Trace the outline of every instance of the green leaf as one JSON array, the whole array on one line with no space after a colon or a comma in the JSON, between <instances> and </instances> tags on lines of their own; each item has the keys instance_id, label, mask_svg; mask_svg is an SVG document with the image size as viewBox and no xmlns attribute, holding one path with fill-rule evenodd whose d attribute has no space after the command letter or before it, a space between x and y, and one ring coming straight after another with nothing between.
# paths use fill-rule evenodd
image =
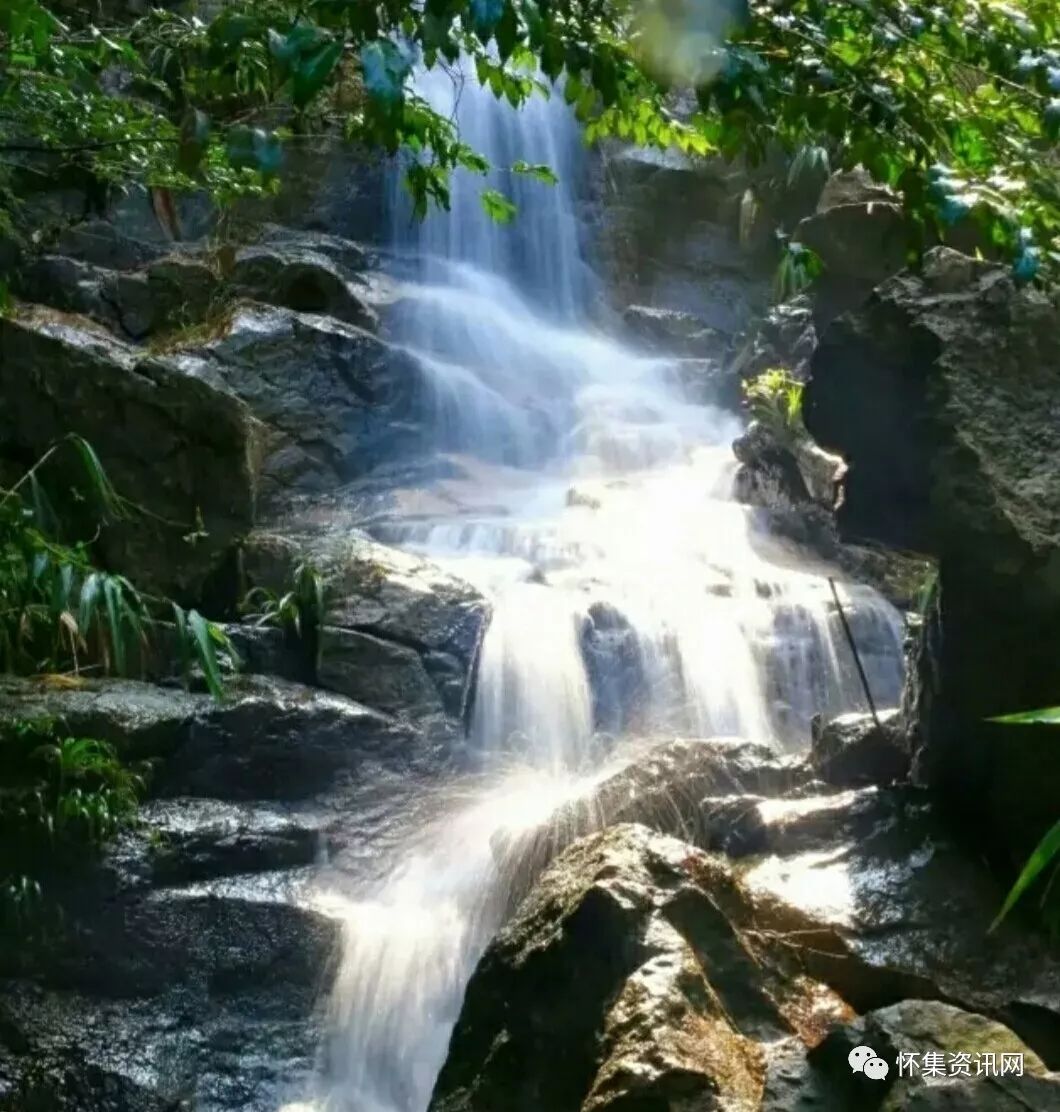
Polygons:
<instances>
[{"instance_id":1,"label":"green leaf","mask_svg":"<svg viewBox=\"0 0 1060 1112\"><path fill-rule=\"evenodd\" d=\"M223 683L216 653L216 646L210 623L196 610L192 610L187 616L187 624L195 654L202 669L209 691L218 702L224 697Z\"/></svg>"},{"instance_id":2,"label":"green leaf","mask_svg":"<svg viewBox=\"0 0 1060 1112\"><path fill-rule=\"evenodd\" d=\"M1000 716L991 717L987 721L1004 724L1049 725L1060 726L1060 707L1053 707L1037 710L1021 712Z\"/></svg>"},{"instance_id":3,"label":"green leaf","mask_svg":"<svg viewBox=\"0 0 1060 1112\"><path fill-rule=\"evenodd\" d=\"M485 189L480 196L480 200L485 213L496 223L504 225L511 223L517 212L517 206L503 194L493 189Z\"/></svg>"},{"instance_id":4,"label":"green leaf","mask_svg":"<svg viewBox=\"0 0 1060 1112\"><path fill-rule=\"evenodd\" d=\"M186 687L189 682L192 658L192 654L185 611L177 603L171 603L176 635L177 647L180 659L180 673Z\"/></svg>"},{"instance_id":5,"label":"green leaf","mask_svg":"<svg viewBox=\"0 0 1060 1112\"><path fill-rule=\"evenodd\" d=\"M1016 881L1007 896L998 914L990 925L988 933L994 931L1008 914L1016 903L1041 873L1060 853L1060 820L1045 835L1030 856Z\"/></svg>"},{"instance_id":6,"label":"green leaf","mask_svg":"<svg viewBox=\"0 0 1060 1112\"><path fill-rule=\"evenodd\" d=\"M320 92L343 53L343 44L337 41L326 44L300 61L295 71L292 82L292 96L296 106L303 107Z\"/></svg>"},{"instance_id":7,"label":"green leaf","mask_svg":"<svg viewBox=\"0 0 1060 1112\"><path fill-rule=\"evenodd\" d=\"M548 184L557 185L558 179L555 173L549 166L542 164L531 164L519 159L511 167L514 173L530 176Z\"/></svg>"},{"instance_id":8,"label":"green leaf","mask_svg":"<svg viewBox=\"0 0 1060 1112\"><path fill-rule=\"evenodd\" d=\"M126 675L127 660L124 627L125 606L120 587L116 580L109 575L103 578L103 591L107 615L109 636L116 672L120 675Z\"/></svg>"},{"instance_id":9,"label":"green leaf","mask_svg":"<svg viewBox=\"0 0 1060 1112\"><path fill-rule=\"evenodd\" d=\"M101 599L102 589L102 575L98 572L92 572L85 580L80 590L78 616L78 625L82 636L87 638Z\"/></svg>"}]
</instances>

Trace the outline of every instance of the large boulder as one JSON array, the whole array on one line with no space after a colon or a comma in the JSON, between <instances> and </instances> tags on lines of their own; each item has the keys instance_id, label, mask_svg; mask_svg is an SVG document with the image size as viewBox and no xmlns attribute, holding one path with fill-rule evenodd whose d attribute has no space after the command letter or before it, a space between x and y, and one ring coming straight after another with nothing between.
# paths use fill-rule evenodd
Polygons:
<instances>
[{"instance_id":1,"label":"large boulder","mask_svg":"<svg viewBox=\"0 0 1060 1112\"><path fill-rule=\"evenodd\" d=\"M927 255L922 275L903 274L880 286L863 308L840 319L821 338L804 404L806 423L819 441L840 451L850 463L839 521L844 533L934 555L940 563L937 590L927 614L908 699L918 775L974 818L969 826L1021 858L1055 819L1060 777L1060 749L1049 731L987 723L991 716L1060 703L1060 681L1054 661L1060 658L1060 439L1056 434L1056 406L1060 391L1060 310L1055 299L1032 288L1017 288L1008 272L940 248Z\"/></svg>"},{"instance_id":2,"label":"large boulder","mask_svg":"<svg viewBox=\"0 0 1060 1112\"><path fill-rule=\"evenodd\" d=\"M301 312L324 314L371 331L377 331L379 322L376 313L366 302L362 285L349 280L339 265L325 254L296 242L289 244L275 243L245 247L236 253L230 278L235 292L239 295Z\"/></svg>"},{"instance_id":3,"label":"large boulder","mask_svg":"<svg viewBox=\"0 0 1060 1112\"><path fill-rule=\"evenodd\" d=\"M908 247L908 228L899 198L893 192L873 181L868 172L860 169L834 175L824 187L815 213L802 220L795 229L792 239L817 253L825 267L816 292L815 313L819 321L826 321L847 308L858 304L879 282L901 270L905 265Z\"/></svg>"},{"instance_id":4,"label":"large boulder","mask_svg":"<svg viewBox=\"0 0 1060 1112\"><path fill-rule=\"evenodd\" d=\"M406 449L419 446L422 436L422 397L420 367L414 358L363 329L325 316L251 304L240 304L204 338L193 336L166 357L164 365L187 376L203 380L240 398L261 421L278 433L264 462L263 478L272 494L293 489L328 490Z\"/></svg>"},{"instance_id":5,"label":"large boulder","mask_svg":"<svg viewBox=\"0 0 1060 1112\"><path fill-rule=\"evenodd\" d=\"M515 916L491 944L473 976L430 1107L431 1112L489 1112L502 1107L513 1112L587 1112L639 1108L711 1107L718 1097L730 1108L754 1109L762 1092L764 1064L756 1036L765 1040L793 1032L782 1005L771 996L748 940L731 926L696 878L701 856L687 845L636 826L619 826L575 844L552 865Z\"/></svg>"},{"instance_id":6,"label":"large boulder","mask_svg":"<svg viewBox=\"0 0 1060 1112\"><path fill-rule=\"evenodd\" d=\"M362 534L330 531L313 532L306 522L291 521L289 534L254 531L243 548L242 564L247 585L282 592L288 588L298 566L307 561L317 569L326 584L326 605L322 634L322 656L317 678L324 686L389 713L415 719L429 718L442 711L452 719L462 719L469 707L473 674L479 646L490 612L486 599L471 585L422 558L375 542Z\"/></svg>"},{"instance_id":7,"label":"large boulder","mask_svg":"<svg viewBox=\"0 0 1060 1112\"><path fill-rule=\"evenodd\" d=\"M126 759L153 762L152 789L161 796L203 795L230 800L304 798L343 782L354 788L381 766L408 770L423 754L416 732L341 696L274 679L247 676L230 679L225 700L218 702L208 695L129 680L87 678L61 685L10 677L0 678L0 722L47 719L72 736L96 737L114 744Z\"/></svg>"},{"instance_id":8,"label":"large boulder","mask_svg":"<svg viewBox=\"0 0 1060 1112\"><path fill-rule=\"evenodd\" d=\"M34 308L0 319L0 454L28 465L68 433L78 433L94 447L118 493L130 502L151 512L104 528L98 542L107 565L133 576L140 585L194 600L254 520L257 490L256 474L263 431L246 407L228 393L148 356L79 318ZM87 522L86 537L94 534L98 522ZM195 543L181 539L198 531Z\"/></svg>"}]
</instances>

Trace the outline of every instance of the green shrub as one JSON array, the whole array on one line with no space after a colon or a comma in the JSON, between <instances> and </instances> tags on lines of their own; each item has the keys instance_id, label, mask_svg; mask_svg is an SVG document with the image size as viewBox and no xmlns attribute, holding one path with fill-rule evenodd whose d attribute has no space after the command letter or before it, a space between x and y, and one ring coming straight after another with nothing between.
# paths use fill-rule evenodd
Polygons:
<instances>
[{"instance_id":1,"label":"green shrub","mask_svg":"<svg viewBox=\"0 0 1060 1112\"><path fill-rule=\"evenodd\" d=\"M222 629L198 615L139 591L128 578L96 568L90 554L91 539L70 539L44 479L52 473L58 478L60 465L73 463L82 482L68 497L81 508L86 502L95 532L116 519L131 519L140 511L116 493L92 447L80 437L68 436L48 451L10 488L0 487L0 670L22 674L95 671L105 674L134 675L143 670L152 625L163 617L174 617L186 676L195 660L200 664L214 696L223 694L216 652L221 647L236 657Z\"/></svg>"},{"instance_id":2,"label":"green shrub","mask_svg":"<svg viewBox=\"0 0 1060 1112\"><path fill-rule=\"evenodd\" d=\"M780 444L789 444L805 433L802 418L803 384L785 370L773 367L743 384L745 403L752 417L763 425Z\"/></svg>"}]
</instances>

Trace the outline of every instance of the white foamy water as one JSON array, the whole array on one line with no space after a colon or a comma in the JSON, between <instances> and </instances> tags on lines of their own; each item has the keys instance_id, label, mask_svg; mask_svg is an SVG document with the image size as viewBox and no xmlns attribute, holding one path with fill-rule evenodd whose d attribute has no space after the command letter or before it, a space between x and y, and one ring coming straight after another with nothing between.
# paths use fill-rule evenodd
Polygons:
<instances>
[{"instance_id":1,"label":"white foamy water","mask_svg":"<svg viewBox=\"0 0 1060 1112\"><path fill-rule=\"evenodd\" d=\"M575 203L579 139L562 103L538 101L518 115L467 81L458 98L446 75L428 75L421 88L440 107L456 110L464 139L502 167L518 158L558 168L559 187L528 180L515 189L521 213L513 227L492 227L478 208L479 179L456 182L451 216L434 215L401 243L413 259L390 328L420 360L434 420L434 450L451 454L456 477L436 482L432 491L451 511L430 517L394 518L375 527L379 539L426 555L481 587L495 609L482 646L469 736L487 774L411 839L381 881L354 895L320 896L345 923L344 953L329 1012L330 1029L319 1082L306 1107L329 1112L425 1112L469 975L504 916L514 863L497 851L499 833L533 826L620 763L629 737L740 735L790 748L807 743L810 716L861 708L864 702L826 581L820 572L798 566L759 530L752 512L732 500L732 441L742 427L736 415L686 401L673 362L642 357L585 325L594 284L581 252ZM866 587L840 586L878 704L895 702L901 679L901 628L898 613ZM492 184L508 189L510 178L499 172Z\"/></svg>"}]
</instances>

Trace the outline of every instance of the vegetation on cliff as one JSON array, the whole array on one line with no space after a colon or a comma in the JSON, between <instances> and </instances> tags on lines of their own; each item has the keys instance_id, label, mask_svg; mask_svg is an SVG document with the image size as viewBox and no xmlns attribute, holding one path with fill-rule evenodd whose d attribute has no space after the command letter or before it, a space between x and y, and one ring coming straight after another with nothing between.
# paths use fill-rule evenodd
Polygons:
<instances>
[{"instance_id":1,"label":"vegetation on cliff","mask_svg":"<svg viewBox=\"0 0 1060 1112\"><path fill-rule=\"evenodd\" d=\"M0 147L7 219L18 179L65 170L86 173L104 186L140 181L164 191L205 187L221 200L274 187L288 142L327 131L390 153L410 151L406 179L418 212L449 202L449 177L457 167L485 175L488 164L414 88L410 76L419 64L452 69L462 55L476 68L478 80L517 107L533 95L562 95L574 106L590 140L610 136L698 155L744 156L753 163L785 151L791 180L860 165L902 193L913 253L954 225L967 226L971 242L1012 259L1018 276L1029 281L1060 260L1060 203L1055 146L1060 129L1060 14L1052 0L859 0L851 3L688 0L676 7L653 0L434 0L421 5L392 0L374 6L327 0L235 0L206 17L154 8L140 19L101 20L37 0L12 0L0 26ZM500 190L483 188L483 207L495 219L510 219L514 206ZM502 170L551 179L551 168L518 162ZM694 90L694 104L672 95Z\"/></svg>"}]
</instances>

